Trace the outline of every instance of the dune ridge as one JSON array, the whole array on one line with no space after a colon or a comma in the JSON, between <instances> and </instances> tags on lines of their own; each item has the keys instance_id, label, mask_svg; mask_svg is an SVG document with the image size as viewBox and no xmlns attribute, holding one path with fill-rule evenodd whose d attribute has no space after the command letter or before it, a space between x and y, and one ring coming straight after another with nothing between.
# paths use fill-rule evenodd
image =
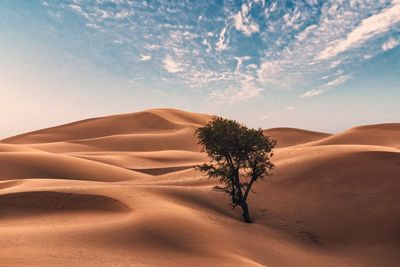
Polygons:
<instances>
[{"instance_id":1,"label":"dune ridge","mask_svg":"<svg viewBox=\"0 0 400 267\"><path fill-rule=\"evenodd\" d=\"M370 145L377 145L393 147L400 148L399 132L400 130L400 123L389 123L383 124L368 125L355 127L343 132L315 142L309 145L320 145L343 144Z\"/></svg>"},{"instance_id":2,"label":"dune ridge","mask_svg":"<svg viewBox=\"0 0 400 267\"><path fill-rule=\"evenodd\" d=\"M280 127L282 128L273 128L264 130L264 134L268 136L277 141L277 144L279 148L297 145L323 139L331 136L331 134L312 131L302 129L290 128Z\"/></svg>"},{"instance_id":3,"label":"dune ridge","mask_svg":"<svg viewBox=\"0 0 400 267\"><path fill-rule=\"evenodd\" d=\"M168 109L156 109L140 112L88 119L27 133L4 139L1 142L15 144L46 143L65 141L73 141L85 139L90 139L115 135L148 133L148 131L157 132L171 132L185 128L190 125L195 126L199 126L211 118L209 115L195 114L183 111Z\"/></svg>"},{"instance_id":4,"label":"dune ridge","mask_svg":"<svg viewBox=\"0 0 400 267\"><path fill-rule=\"evenodd\" d=\"M210 120L213 116L172 109L153 109L146 111L84 120L11 137L0 141L0 226L1 244L0 257L6 266L116 266L356 266L398 266L400 243L400 123L359 126L337 134L331 134L291 128L275 128L263 130L265 134L279 142L273 158L276 168L273 176L257 183L249 201L254 224L249 225L241 222L240 210L231 210L225 196L210 190L217 181L207 179L191 167L209 160L201 151L194 136L195 129Z\"/></svg>"}]
</instances>

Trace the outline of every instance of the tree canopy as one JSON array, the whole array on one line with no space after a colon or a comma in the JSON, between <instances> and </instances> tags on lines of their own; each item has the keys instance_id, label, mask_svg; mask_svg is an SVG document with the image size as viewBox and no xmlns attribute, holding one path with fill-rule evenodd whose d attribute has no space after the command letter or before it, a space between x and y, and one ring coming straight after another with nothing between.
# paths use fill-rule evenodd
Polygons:
<instances>
[{"instance_id":1,"label":"tree canopy","mask_svg":"<svg viewBox=\"0 0 400 267\"><path fill-rule=\"evenodd\" d=\"M273 154L272 150L275 146L276 142L263 134L262 129L251 129L236 121L215 116L212 120L202 127L198 128L195 133L199 143L210 158L210 162L197 166L197 169L206 173L209 178L218 178L220 184L214 187L214 190L223 192L230 196L232 207L240 206L242 208L244 221L248 223L252 223L247 202L248 196L254 183L261 177L271 175L270 171L275 167L270 160Z\"/></svg>"}]
</instances>

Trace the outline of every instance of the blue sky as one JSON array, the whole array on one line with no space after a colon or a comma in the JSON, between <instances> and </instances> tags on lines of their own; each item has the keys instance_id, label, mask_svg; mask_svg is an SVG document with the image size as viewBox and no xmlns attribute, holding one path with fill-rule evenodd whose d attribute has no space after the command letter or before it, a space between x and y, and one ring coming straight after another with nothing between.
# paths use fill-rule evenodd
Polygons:
<instances>
[{"instance_id":1,"label":"blue sky","mask_svg":"<svg viewBox=\"0 0 400 267\"><path fill-rule=\"evenodd\" d=\"M252 126L265 128L285 126L332 132L337 132L356 125L386 122L400 122L400 0L350 1L333 0L327 1L308 0L300 1L166 1L101 0L91 1L72 0L68 1L27 1L1 0L0 8L0 137L90 117L137 111L150 108L169 107L230 117Z\"/></svg>"}]
</instances>

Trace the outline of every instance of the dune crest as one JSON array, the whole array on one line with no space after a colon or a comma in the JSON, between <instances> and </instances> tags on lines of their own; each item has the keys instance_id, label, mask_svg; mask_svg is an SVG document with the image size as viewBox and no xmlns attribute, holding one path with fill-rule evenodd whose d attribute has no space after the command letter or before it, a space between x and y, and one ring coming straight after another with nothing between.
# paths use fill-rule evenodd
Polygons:
<instances>
[{"instance_id":1,"label":"dune crest","mask_svg":"<svg viewBox=\"0 0 400 267\"><path fill-rule=\"evenodd\" d=\"M383 124L368 125L355 127L343 132L321 140L311 144L313 145L320 145L343 144L373 145L386 146L400 148L399 132L400 130L400 123L389 123Z\"/></svg>"},{"instance_id":2,"label":"dune crest","mask_svg":"<svg viewBox=\"0 0 400 267\"><path fill-rule=\"evenodd\" d=\"M47 143L65 141L73 141L85 139L90 139L115 135L141 134L146 134L150 132L173 132L184 128L189 125L199 126L210 119L211 116L170 109L156 109L140 112L88 119L70 123L64 125L53 127L11 137L1 140L5 143L18 144Z\"/></svg>"},{"instance_id":3,"label":"dune crest","mask_svg":"<svg viewBox=\"0 0 400 267\"><path fill-rule=\"evenodd\" d=\"M272 128L264 130L264 134L268 136L277 141L278 146L279 148L297 145L314 141L329 137L332 134L310 131L301 129L291 128Z\"/></svg>"}]
</instances>

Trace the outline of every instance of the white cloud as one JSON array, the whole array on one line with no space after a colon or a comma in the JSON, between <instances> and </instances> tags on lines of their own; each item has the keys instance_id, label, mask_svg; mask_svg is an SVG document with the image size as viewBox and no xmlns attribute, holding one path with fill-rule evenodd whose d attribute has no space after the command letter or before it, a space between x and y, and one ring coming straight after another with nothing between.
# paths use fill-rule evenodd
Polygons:
<instances>
[{"instance_id":1,"label":"white cloud","mask_svg":"<svg viewBox=\"0 0 400 267\"><path fill-rule=\"evenodd\" d=\"M295 106L289 106L279 109L273 110L269 112L257 120L260 121L261 121L273 118L278 116L286 112L290 112L295 109Z\"/></svg>"},{"instance_id":2,"label":"white cloud","mask_svg":"<svg viewBox=\"0 0 400 267\"><path fill-rule=\"evenodd\" d=\"M149 44L147 45L145 45L144 48L150 50L157 50L163 47L161 45Z\"/></svg>"},{"instance_id":3,"label":"white cloud","mask_svg":"<svg viewBox=\"0 0 400 267\"><path fill-rule=\"evenodd\" d=\"M116 40L122 53L127 53L132 61L141 61L152 60L152 66L176 74L168 78L183 83L185 88L201 88L217 95L228 93L222 98L227 102L233 102L256 96L264 89L294 89L306 86L322 77L326 77L325 83L345 74L334 74L338 68L346 72L351 68L357 68L360 63L367 58L379 54L382 49L388 49L394 44L390 37L400 25L393 25L400 19L394 15L400 4L399 0L379 0L375 1L361 0L333 0L321 1L315 0L295 1L288 7L277 1L249 0L243 1L239 6L228 3L219 6L217 12L204 16L194 25L192 18L197 18L198 14L185 9L182 3L164 1L159 6L149 2L114 0L119 2L113 7L109 7L100 1L94 1L93 5L83 5L81 0L72 0L67 4L48 3L54 10L57 5L69 12L78 14L83 17L92 34L95 30L109 40ZM307 92L304 97L321 94L329 88L328 84ZM193 1L191 8L194 12L205 5L200 1ZM132 66L131 71L138 73L146 70L140 63ZM257 33L257 42L242 42L246 36L253 36ZM354 47L358 47L350 54L338 54ZM254 57L250 63L249 57L243 57L243 52ZM376 37L382 37L387 42L383 45ZM160 24L160 16L164 20ZM322 55L323 60L317 60ZM139 50L143 55L137 54ZM378 35L382 32L387 34Z\"/></svg>"},{"instance_id":4,"label":"white cloud","mask_svg":"<svg viewBox=\"0 0 400 267\"><path fill-rule=\"evenodd\" d=\"M139 61L147 61L151 59L152 57L149 55L140 55L140 57Z\"/></svg>"},{"instance_id":5,"label":"white cloud","mask_svg":"<svg viewBox=\"0 0 400 267\"><path fill-rule=\"evenodd\" d=\"M307 39L312 32L317 28L317 25L313 24L314 25L311 25L306 28L296 36L297 40L300 42L301 42Z\"/></svg>"},{"instance_id":6,"label":"white cloud","mask_svg":"<svg viewBox=\"0 0 400 267\"><path fill-rule=\"evenodd\" d=\"M335 79L329 82L328 82L321 86L316 89L312 89L312 90L306 92L299 97L303 98L307 98L320 95L325 92L343 83L352 78L350 75L341 75Z\"/></svg>"},{"instance_id":7,"label":"white cloud","mask_svg":"<svg viewBox=\"0 0 400 267\"><path fill-rule=\"evenodd\" d=\"M234 71L239 72L241 66L243 62L243 61L251 59L250 58L249 56L245 56L243 57L234 57L237 62L236 69L236 70Z\"/></svg>"},{"instance_id":8,"label":"white cloud","mask_svg":"<svg viewBox=\"0 0 400 267\"><path fill-rule=\"evenodd\" d=\"M255 81L255 78L250 74L246 74L238 73L240 77L239 83L235 86L235 90L233 94L231 95L230 99L230 103L232 104L234 103L243 101L251 98L258 97L263 90L263 89L258 86Z\"/></svg>"},{"instance_id":9,"label":"white cloud","mask_svg":"<svg viewBox=\"0 0 400 267\"><path fill-rule=\"evenodd\" d=\"M215 102L220 104L228 102L231 104L234 104L251 98L258 97L263 90L255 83L254 77L248 74L239 74L240 77L236 84L232 84L225 89L215 90L209 93L209 97Z\"/></svg>"},{"instance_id":10,"label":"white cloud","mask_svg":"<svg viewBox=\"0 0 400 267\"><path fill-rule=\"evenodd\" d=\"M301 22L299 23L300 18L301 20L302 14L299 10L294 10L296 11L292 13L294 14L288 13L286 13L283 18L285 23L286 28L287 27L291 27L295 29L299 29L300 25L301 27Z\"/></svg>"},{"instance_id":11,"label":"white cloud","mask_svg":"<svg viewBox=\"0 0 400 267\"><path fill-rule=\"evenodd\" d=\"M395 24L400 22L400 1L394 0L392 6L383 10L379 13L369 17L365 19L354 29L349 33L345 39L337 40L329 46L318 55L317 60L325 60L334 57L338 54L353 48L365 42L373 37L383 33L389 30Z\"/></svg>"},{"instance_id":12,"label":"white cloud","mask_svg":"<svg viewBox=\"0 0 400 267\"><path fill-rule=\"evenodd\" d=\"M211 48L212 49L210 44L205 37L202 42L203 45L207 46L207 48L206 52L211 52Z\"/></svg>"},{"instance_id":13,"label":"white cloud","mask_svg":"<svg viewBox=\"0 0 400 267\"><path fill-rule=\"evenodd\" d=\"M221 31L219 35L219 38L217 43L216 44L216 50L218 51L222 51L227 49L228 47L228 41L226 37L225 37L227 29L226 25Z\"/></svg>"},{"instance_id":14,"label":"white cloud","mask_svg":"<svg viewBox=\"0 0 400 267\"><path fill-rule=\"evenodd\" d=\"M249 13L251 9L251 5L247 5L246 3L242 3L241 10L235 14L233 18L234 20L234 26L236 30L241 31L244 35L249 36L250 36L254 33L260 32L259 31L259 25L250 17Z\"/></svg>"},{"instance_id":15,"label":"white cloud","mask_svg":"<svg viewBox=\"0 0 400 267\"><path fill-rule=\"evenodd\" d=\"M276 11L277 11L277 2L272 2L271 6L265 10L265 12L266 16L267 16L272 13Z\"/></svg>"},{"instance_id":16,"label":"white cloud","mask_svg":"<svg viewBox=\"0 0 400 267\"><path fill-rule=\"evenodd\" d=\"M167 55L164 59L163 61L164 65L163 65L166 70L171 73L175 73L183 71L182 67L176 62L174 60L170 55Z\"/></svg>"},{"instance_id":17,"label":"white cloud","mask_svg":"<svg viewBox=\"0 0 400 267\"><path fill-rule=\"evenodd\" d=\"M370 54L365 54L363 57L363 59L367 60L368 59L372 58L374 56Z\"/></svg>"},{"instance_id":18,"label":"white cloud","mask_svg":"<svg viewBox=\"0 0 400 267\"><path fill-rule=\"evenodd\" d=\"M80 6L75 4L71 4L69 5L74 11L78 12L82 12L82 10Z\"/></svg>"},{"instance_id":19,"label":"white cloud","mask_svg":"<svg viewBox=\"0 0 400 267\"><path fill-rule=\"evenodd\" d=\"M399 45L399 41L397 39L393 38L389 38L382 46L383 47L381 47L383 51L386 51L392 49L398 45ZM399 15L400 17L400 14Z\"/></svg>"},{"instance_id":20,"label":"white cloud","mask_svg":"<svg viewBox=\"0 0 400 267\"><path fill-rule=\"evenodd\" d=\"M307 98L315 96L317 96L323 93L323 90L319 89L313 89L311 90L306 92L299 97L303 98Z\"/></svg>"},{"instance_id":21,"label":"white cloud","mask_svg":"<svg viewBox=\"0 0 400 267\"><path fill-rule=\"evenodd\" d=\"M131 15L129 11L125 10L122 10L122 11L115 14L115 18L120 19L126 18L127 17Z\"/></svg>"},{"instance_id":22,"label":"white cloud","mask_svg":"<svg viewBox=\"0 0 400 267\"><path fill-rule=\"evenodd\" d=\"M240 88L230 97L230 103L234 103L238 102L251 98L259 96L263 89L260 88L253 83L248 83L244 82Z\"/></svg>"}]
</instances>

